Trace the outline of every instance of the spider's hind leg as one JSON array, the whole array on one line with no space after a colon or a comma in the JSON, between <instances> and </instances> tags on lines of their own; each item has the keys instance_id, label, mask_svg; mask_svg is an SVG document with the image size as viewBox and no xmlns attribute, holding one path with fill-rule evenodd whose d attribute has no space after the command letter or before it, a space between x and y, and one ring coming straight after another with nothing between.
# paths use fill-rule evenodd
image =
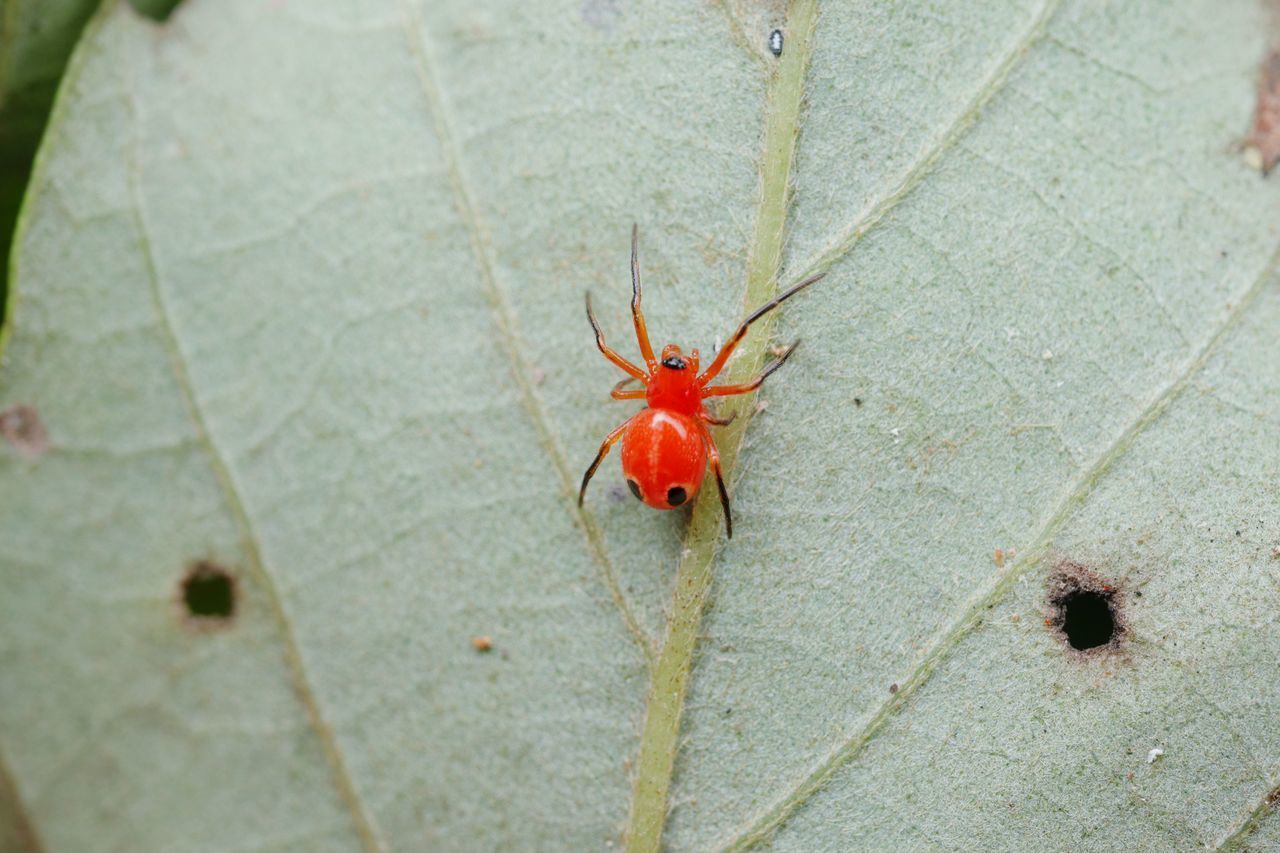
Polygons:
<instances>
[{"instance_id":1,"label":"spider's hind leg","mask_svg":"<svg viewBox=\"0 0 1280 853\"><path fill-rule=\"evenodd\" d=\"M713 437L712 437L704 425L702 431L710 467L715 477L725 520L727 538L731 539L733 530L730 500L724 480L720 456Z\"/></svg>"}]
</instances>

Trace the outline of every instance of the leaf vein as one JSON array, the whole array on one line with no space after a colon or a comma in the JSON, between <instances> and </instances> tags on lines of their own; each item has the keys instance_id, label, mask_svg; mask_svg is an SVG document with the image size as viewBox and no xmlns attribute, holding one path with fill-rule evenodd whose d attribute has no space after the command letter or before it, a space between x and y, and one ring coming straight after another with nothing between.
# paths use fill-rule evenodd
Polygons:
<instances>
[{"instance_id":1,"label":"leaf vein","mask_svg":"<svg viewBox=\"0 0 1280 853\"><path fill-rule=\"evenodd\" d=\"M187 360L178 341L171 313L162 285L141 196L141 161L137 151L141 108L135 96L129 98L135 126L134 148L128 183L131 200L130 211L146 270L149 287L164 347L169 354L176 381L198 441L208 455L210 467L240 533L248 567L259 580L281 631L285 659L291 673L295 691L317 735L330 768L339 796L351 813L355 830L366 850L380 851L386 849L375 824L359 797L336 736L324 717L309 679L297 640L274 579L267 569L261 553L260 538L244 505L239 488L221 451L214 440L190 377Z\"/></svg>"},{"instance_id":2,"label":"leaf vein","mask_svg":"<svg viewBox=\"0 0 1280 853\"><path fill-rule=\"evenodd\" d=\"M1274 819L1275 814L1280 812L1280 783L1277 783L1264 792L1259 803L1244 818L1237 827L1226 836L1216 847L1216 851L1232 851L1248 849L1246 845L1248 839L1257 832L1268 818Z\"/></svg>"},{"instance_id":3,"label":"leaf vein","mask_svg":"<svg viewBox=\"0 0 1280 853\"><path fill-rule=\"evenodd\" d=\"M849 253L858 242L917 187L933 169L944 154L956 144L991 100L1005 88L1014 70L1029 53L1031 48L1045 36L1049 22L1061 4L1061 0L1046 0L1030 25L994 67L962 110L947 126L943 134L907 167L890 191L880 196L864 207L848 226L808 259L796 265L797 272L790 284L831 268L836 262Z\"/></svg>"},{"instance_id":4,"label":"leaf vein","mask_svg":"<svg viewBox=\"0 0 1280 853\"><path fill-rule=\"evenodd\" d=\"M724 15L732 37L738 47L759 64L765 65L767 60L762 50L754 45L747 35L742 22L735 9L730 6L729 0L714 0L715 4L720 8Z\"/></svg>"},{"instance_id":5,"label":"leaf vein","mask_svg":"<svg viewBox=\"0 0 1280 853\"><path fill-rule=\"evenodd\" d=\"M630 635L643 654L647 666L651 666L655 656L655 643L641 625L623 589L605 546L602 530L589 513L577 505L577 488L565 455L551 428L549 419L532 381L533 367L525 354L526 348L519 335L510 299L497 277L489 248L491 240L472 199L446 103L439 89L426 24L412 0L402 0L405 28L419 78L445 159L457 209L466 230L495 314L500 344L509 359L522 402L561 481L562 492L570 513L584 531L589 551L598 566L609 593Z\"/></svg>"},{"instance_id":6,"label":"leaf vein","mask_svg":"<svg viewBox=\"0 0 1280 853\"><path fill-rule=\"evenodd\" d=\"M763 842L833 778L838 770L855 758L921 688L955 648L980 623L986 610L1003 600L1019 579L1041 564L1057 534L1115 462L1123 456L1149 426L1157 421L1190 384L1227 334L1234 328L1274 274L1280 255L1279 247L1252 283L1233 303L1226 317L1174 375L1172 379L1161 388L1070 487L1036 531L1032 546L1002 575L998 575L989 587L973 598L948 627L936 637L915 667L900 683L899 691L881 704L869 721L830 753L787 794L732 837L716 845L716 849L739 850Z\"/></svg>"}]
</instances>

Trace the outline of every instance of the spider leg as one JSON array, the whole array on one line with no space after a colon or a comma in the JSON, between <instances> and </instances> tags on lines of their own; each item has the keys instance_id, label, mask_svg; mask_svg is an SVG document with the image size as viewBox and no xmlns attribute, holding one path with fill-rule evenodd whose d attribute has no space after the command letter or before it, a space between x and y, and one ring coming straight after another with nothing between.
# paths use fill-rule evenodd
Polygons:
<instances>
[{"instance_id":1,"label":"spider leg","mask_svg":"<svg viewBox=\"0 0 1280 853\"><path fill-rule=\"evenodd\" d=\"M727 538L731 539L733 530L730 500L724 481L720 457L715 441L706 427L702 425L701 429L711 469L715 476L726 525Z\"/></svg>"},{"instance_id":2,"label":"spider leg","mask_svg":"<svg viewBox=\"0 0 1280 853\"><path fill-rule=\"evenodd\" d=\"M730 357L746 335L751 325L765 315L776 308L783 302L824 277L825 273L820 273L803 281L756 310L741 324L730 339L721 349L712 363L698 379L699 384L705 385L717 376L724 367Z\"/></svg>"},{"instance_id":3,"label":"spider leg","mask_svg":"<svg viewBox=\"0 0 1280 853\"><path fill-rule=\"evenodd\" d=\"M656 370L657 362L649 338L644 317L641 308L641 285L638 261L638 225L633 223L631 242L631 269L633 289L633 295L631 305L635 330L638 344L643 358L650 372Z\"/></svg>"},{"instance_id":4,"label":"spider leg","mask_svg":"<svg viewBox=\"0 0 1280 853\"><path fill-rule=\"evenodd\" d=\"M584 474L581 484L578 505L582 506L588 484L599 466L609 452L611 448L623 435L632 418L628 419L613 430L606 436L601 445L596 456Z\"/></svg>"},{"instance_id":5,"label":"spider leg","mask_svg":"<svg viewBox=\"0 0 1280 853\"><path fill-rule=\"evenodd\" d=\"M616 400L633 400L644 399L647 394L647 389L642 389L624 390L625 386L630 383L636 381L634 377L628 377L615 385L611 392L611 397Z\"/></svg>"},{"instance_id":6,"label":"spider leg","mask_svg":"<svg viewBox=\"0 0 1280 853\"><path fill-rule=\"evenodd\" d=\"M590 293L586 293L586 309L588 318L595 334L597 346L607 359L636 379L645 382L647 378L647 373L620 355L606 344L602 331L592 309Z\"/></svg>"},{"instance_id":7,"label":"spider leg","mask_svg":"<svg viewBox=\"0 0 1280 853\"><path fill-rule=\"evenodd\" d=\"M765 368L760 375L745 383L732 385L716 386L705 388L701 392L703 397L727 396L748 393L758 389L769 376L784 364L798 346L799 340L791 345L774 361Z\"/></svg>"}]
</instances>

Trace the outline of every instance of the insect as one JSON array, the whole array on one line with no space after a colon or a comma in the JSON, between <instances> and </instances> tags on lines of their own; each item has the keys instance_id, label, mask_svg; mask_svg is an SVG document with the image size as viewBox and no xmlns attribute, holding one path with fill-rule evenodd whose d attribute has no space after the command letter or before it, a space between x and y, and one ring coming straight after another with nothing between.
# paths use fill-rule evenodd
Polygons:
<instances>
[{"instance_id":1,"label":"insect","mask_svg":"<svg viewBox=\"0 0 1280 853\"><path fill-rule=\"evenodd\" d=\"M601 353L630 376L616 385L610 394L614 400L645 400L648 406L608 433L583 477L578 502L582 505L589 481L614 444L622 440L622 467L630 492L649 506L665 510L685 505L696 496L709 463L716 479L728 537L732 538L732 517L719 454L709 426L726 426L733 420L716 418L705 406L705 399L753 392L791 356L799 342L789 345L755 379L739 384L711 386L753 323L823 276L813 275L756 310L744 320L704 372L699 375L699 352L695 348L686 356L677 344L667 344L655 358L641 308L641 287L638 260L638 229L633 224L631 244L632 317L644 367L637 366L608 346L591 305L590 293L586 294L586 311ZM624 386L637 380L645 387L630 390Z\"/></svg>"},{"instance_id":2,"label":"insect","mask_svg":"<svg viewBox=\"0 0 1280 853\"><path fill-rule=\"evenodd\" d=\"M775 57L780 57L783 50L783 32L779 29L773 29L768 36L768 48Z\"/></svg>"}]
</instances>

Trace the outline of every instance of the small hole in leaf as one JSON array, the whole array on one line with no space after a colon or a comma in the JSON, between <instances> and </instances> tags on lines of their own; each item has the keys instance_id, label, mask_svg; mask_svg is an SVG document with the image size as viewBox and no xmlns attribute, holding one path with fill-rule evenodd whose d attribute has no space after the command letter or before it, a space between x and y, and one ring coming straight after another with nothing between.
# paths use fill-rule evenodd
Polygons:
<instances>
[{"instance_id":1,"label":"small hole in leaf","mask_svg":"<svg viewBox=\"0 0 1280 853\"><path fill-rule=\"evenodd\" d=\"M235 615L238 591L236 578L229 570L211 561L201 561L194 564L183 577L180 587L180 600L187 616L199 624L209 625L227 623Z\"/></svg>"},{"instance_id":2,"label":"small hole in leaf","mask_svg":"<svg viewBox=\"0 0 1280 853\"><path fill-rule=\"evenodd\" d=\"M1048 616L1046 623L1057 631L1062 639L1072 650L1092 655L1118 648L1127 628L1122 610L1123 596L1119 586L1080 564L1064 562L1059 564L1049 579Z\"/></svg>"},{"instance_id":3,"label":"small hole in leaf","mask_svg":"<svg viewBox=\"0 0 1280 853\"><path fill-rule=\"evenodd\" d=\"M1116 625L1108 597L1095 592L1081 591L1068 596L1061 604L1063 616L1063 630L1070 645L1075 649L1084 650L1108 644L1114 639Z\"/></svg>"}]
</instances>

